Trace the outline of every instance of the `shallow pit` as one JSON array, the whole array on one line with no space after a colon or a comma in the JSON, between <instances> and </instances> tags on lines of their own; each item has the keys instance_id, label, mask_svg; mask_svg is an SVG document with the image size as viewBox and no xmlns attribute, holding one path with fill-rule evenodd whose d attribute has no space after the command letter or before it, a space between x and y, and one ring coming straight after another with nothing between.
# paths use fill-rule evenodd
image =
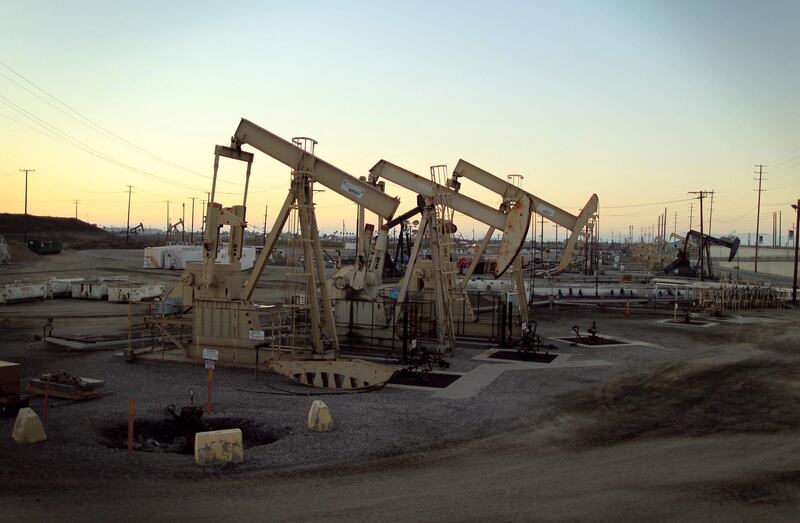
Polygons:
<instances>
[{"instance_id":1,"label":"shallow pit","mask_svg":"<svg viewBox=\"0 0 800 523\"><path fill-rule=\"evenodd\" d=\"M199 432L238 428L242 431L243 443L245 449L273 443L288 434L289 427L277 428L264 426L251 419L222 417L203 419L200 425L182 423L169 418L150 419L136 419L134 426L134 450L147 452L193 454L195 433ZM117 449L127 449L128 426L127 422L116 423L100 429L101 443L107 447Z\"/></svg>"}]
</instances>

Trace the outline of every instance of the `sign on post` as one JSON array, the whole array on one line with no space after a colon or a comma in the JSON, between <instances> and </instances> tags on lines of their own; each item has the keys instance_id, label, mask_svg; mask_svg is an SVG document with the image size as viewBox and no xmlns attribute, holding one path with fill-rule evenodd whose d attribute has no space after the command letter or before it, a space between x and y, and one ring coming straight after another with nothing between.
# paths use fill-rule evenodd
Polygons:
<instances>
[{"instance_id":1,"label":"sign on post","mask_svg":"<svg viewBox=\"0 0 800 523\"><path fill-rule=\"evenodd\" d=\"M217 350L208 348L204 348L202 352L203 360L204 358L205 368L210 370L215 368L215 363L218 359L219 354Z\"/></svg>"}]
</instances>

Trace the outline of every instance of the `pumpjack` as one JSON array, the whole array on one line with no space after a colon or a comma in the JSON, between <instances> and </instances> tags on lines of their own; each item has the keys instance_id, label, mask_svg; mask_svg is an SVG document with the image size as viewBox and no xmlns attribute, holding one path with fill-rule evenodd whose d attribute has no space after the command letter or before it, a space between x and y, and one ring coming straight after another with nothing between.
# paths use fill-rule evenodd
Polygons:
<instances>
[{"instance_id":1,"label":"pumpjack","mask_svg":"<svg viewBox=\"0 0 800 523\"><path fill-rule=\"evenodd\" d=\"M339 347L330 296L325 281L324 263L314 205L314 184L318 183L384 218L391 218L400 201L316 156L315 151L316 141L307 137L298 137L288 141L242 118L229 146L217 145L214 152L214 168L203 241L203 262L189 262L178 284L168 295L167 300L178 303L182 311L191 313L192 340L186 344L172 335L171 340L185 352L188 359L201 363L205 347L217 350L219 364L265 366L306 385L334 388L359 388L387 381L395 369L363 361L339 359ZM264 330L263 310L252 301L254 291L292 211L297 213L303 251L303 269L297 276L305 280L306 293L304 303L289 304L294 312L311 321L301 350L285 347L281 342L283 334L281 328L270 335ZM246 204L254 154L243 149L246 144L291 167L291 183L288 193L251 273L240 271L246 221ZM225 208L215 200L219 164L222 158L246 163L246 170L242 203ZM220 230L224 225L231 228L227 245L227 263L215 262L221 246Z\"/></svg>"},{"instance_id":2,"label":"pumpjack","mask_svg":"<svg viewBox=\"0 0 800 523\"><path fill-rule=\"evenodd\" d=\"M694 230L690 230L683 239L683 247L677 248L677 257L663 268L664 274L691 277L699 277L703 279L714 279L710 252L710 245L716 245L729 249L728 262L732 261L737 254L741 239L735 237L729 240L715 237ZM691 259L693 252L697 254L694 263Z\"/></svg>"}]
</instances>

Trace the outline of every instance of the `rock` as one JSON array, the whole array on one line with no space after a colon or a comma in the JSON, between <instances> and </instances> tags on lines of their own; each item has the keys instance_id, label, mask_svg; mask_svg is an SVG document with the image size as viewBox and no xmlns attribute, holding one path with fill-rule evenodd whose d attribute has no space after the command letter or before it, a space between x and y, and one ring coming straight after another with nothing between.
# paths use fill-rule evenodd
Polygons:
<instances>
[{"instance_id":1,"label":"rock","mask_svg":"<svg viewBox=\"0 0 800 523\"><path fill-rule=\"evenodd\" d=\"M241 463L243 460L243 453L242 430L238 429L230 429L195 433L195 443L194 448L195 460L198 465L219 465L229 463Z\"/></svg>"},{"instance_id":2,"label":"rock","mask_svg":"<svg viewBox=\"0 0 800 523\"><path fill-rule=\"evenodd\" d=\"M327 405L322 400L315 400L311 405L308 416L308 429L320 432L326 432L334 429L334 425L330 411Z\"/></svg>"},{"instance_id":3,"label":"rock","mask_svg":"<svg viewBox=\"0 0 800 523\"><path fill-rule=\"evenodd\" d=\"M19 444L29 444L41 442L47 439L44 428L37 414L30 407L20 409L14 424L12 436L15 442Z\"/></svg>"}]
</instances>

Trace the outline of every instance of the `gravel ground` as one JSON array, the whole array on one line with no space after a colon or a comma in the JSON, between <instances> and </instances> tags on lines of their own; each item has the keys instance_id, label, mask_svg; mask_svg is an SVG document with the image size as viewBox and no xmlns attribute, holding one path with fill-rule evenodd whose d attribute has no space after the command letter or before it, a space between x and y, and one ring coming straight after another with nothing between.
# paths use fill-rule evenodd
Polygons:
<instances>
[{"instance_id":1,"label":"gravel ground","mask_svg":"<svg viewBox=\"0 0 800 523\"><path fill-rule=\"evenodd\" d=\"M730 340L743 337L740 332L769 332L775 324L727 325L714 332L658 323L649 316L626 319L618 313L600 313L544 311L537 314L545 337L569 335L571 324L589 325L595 319L603 335L646 343L615 347L581 348L558 342L559 354L569 355L569 361L604 360L612 365L596 367L565 367L507 371L477 395L457 401L435 397L434 392L387 387L367 393L314 396L321 391L293 385L280 376L239 369L218 369L215 374L212 413L207 416L251 419L264 427L286 434L276 442L248 449L240 471L341 463L443 446L513 429L553 414L554 400L570 392L590 389L618 374L647 366L703 356L721 358L718 348L724 343L729 357L744 358L757 353L750 345L731 345ZM0 456L5 464L0 476L13 475L22 468L29 474L102 477L206 475L210 471L197 468L189 455L138 453L131 460L124 450L107 448L101 430L126 421L128 397L135 397L137 418L160 419L167 404L186 405L191 390L202 404L206 395L206 372L201 367L147 362L126 363L114 352L69 353L34 341L45 316L61 313L74 318L56 320L56 332L66 334L124 331L128 306L68 300L21 304L4 307L4 315L16 321L3 323L2 358L22 363L27 379L45 371L65 370L81 375L105 380L111 395L87 402L51 401L47 426L49 441L41 445L18 446L9 438L0 438ZM309 433L304 426L309 402L318 396L330 406L337 426L333 433ZM481 365L504 365L471 360L481 350L461 350L453 360L452 371L467 372ZM10 434L13 420L1 420L0 433ZM276 395L272 387L293 391L295 396ZM31 404L40 413L42 400L34 397ZM250 393L243 390L267 391L271 394Z\"/></svg>"},{"instance_id":2,"label":"gravel ground","mask_svg":"<svg viewBox=\"0 0 800 523\"><path fill-rule=\"evenodd\" d=\"M238 369L218 369L215 374L213 411L206 416L248 419L283 436L273 443L246 449L244 463L232 467L198 468L189 455L136 452L131 458L124 450L109 447L103 431L126 422L128 397L135 397L137 419L162 419L167 404L187 405L190 389L201 404L205 402L206 374L201 367L145 362L126 363L112 351L77 353L49 347L35 339L47 317L56 317L56 334L99 334L126 330L128 306L63 299L3 306L0 310L0 358L22 363L25 380L47 371L63 370L106 381L110 396L84 402L51 400L47 424L48 442L20 447L10 437L13 420L0 420L0 487L42 481L51 484L100 484L106 480L152 478L175 482L281 473L293 478L312 470L386 471L399 478L403 469L426 470L426 458L475 447L481 461L507 454L502 465L519 478L522 455L512 458L507 445L519 446L529 432L538 438L518 448L555 449L587 427L601 428L607 414L636 420L636 410L649 411L648 401L623 403L630 385L653 379L657 399L659 368L681 368L683 364L721 366L749 360L782 358L797 362L799 324L796 311L771 311L730 318L706 328L658 323L665 317L637 310L631 318L625 318L622 311L536 310L539 332L547 339L572 335L573 324L585 330L596 320L601 335L631 341L630 345L586 348L556 342L559 357L572 365L530 368L471 359L483 350L459 349L449 370L466 373L488 366L507 369L497 379L471 397L456 400L438 397L434 391L387 387L367 393L319 395L330 407L337 427L332 433L313 433L304 428L308 405L320 391L297 386L279 376ZM115 273L134 266L135 252L97 254L93 271ZM577 471L587 451L560 450L558 455ZM85 254L65 253L64 274L86 265ZM566 482L547 453L539 457L556 482ZM631 464L641 474L657 442ZM0 270L0 282L19 277L19 267ZM434 458L437 474L452 474L461 469L444 466ZM612 464L623 462L604 447L597 451ZM721 442L714 452L727 456L729 444ZM609 398L592 399L603 390L617 392ZM32 398L32 406L41 413L42 399ZM732 380L733 393L748 394ZM291 391L297 395L281 395L272 387ZM729 488L727 476L721 473L717 479ZM156 278L169 279L177 275L154 273ZM49 260L38 270L41 275L51 266ZM569 401L581 397L579 409ZM592 418L594 423L582 424L583 418ZM718 409L718 402L703 408ZM558 438L543 437L557 431ZM590 362L606 364L585 367ZM266 391L268 395L243 390ZM38 274L28 267L26 274Z\"/></svg>"}]
</instances>

